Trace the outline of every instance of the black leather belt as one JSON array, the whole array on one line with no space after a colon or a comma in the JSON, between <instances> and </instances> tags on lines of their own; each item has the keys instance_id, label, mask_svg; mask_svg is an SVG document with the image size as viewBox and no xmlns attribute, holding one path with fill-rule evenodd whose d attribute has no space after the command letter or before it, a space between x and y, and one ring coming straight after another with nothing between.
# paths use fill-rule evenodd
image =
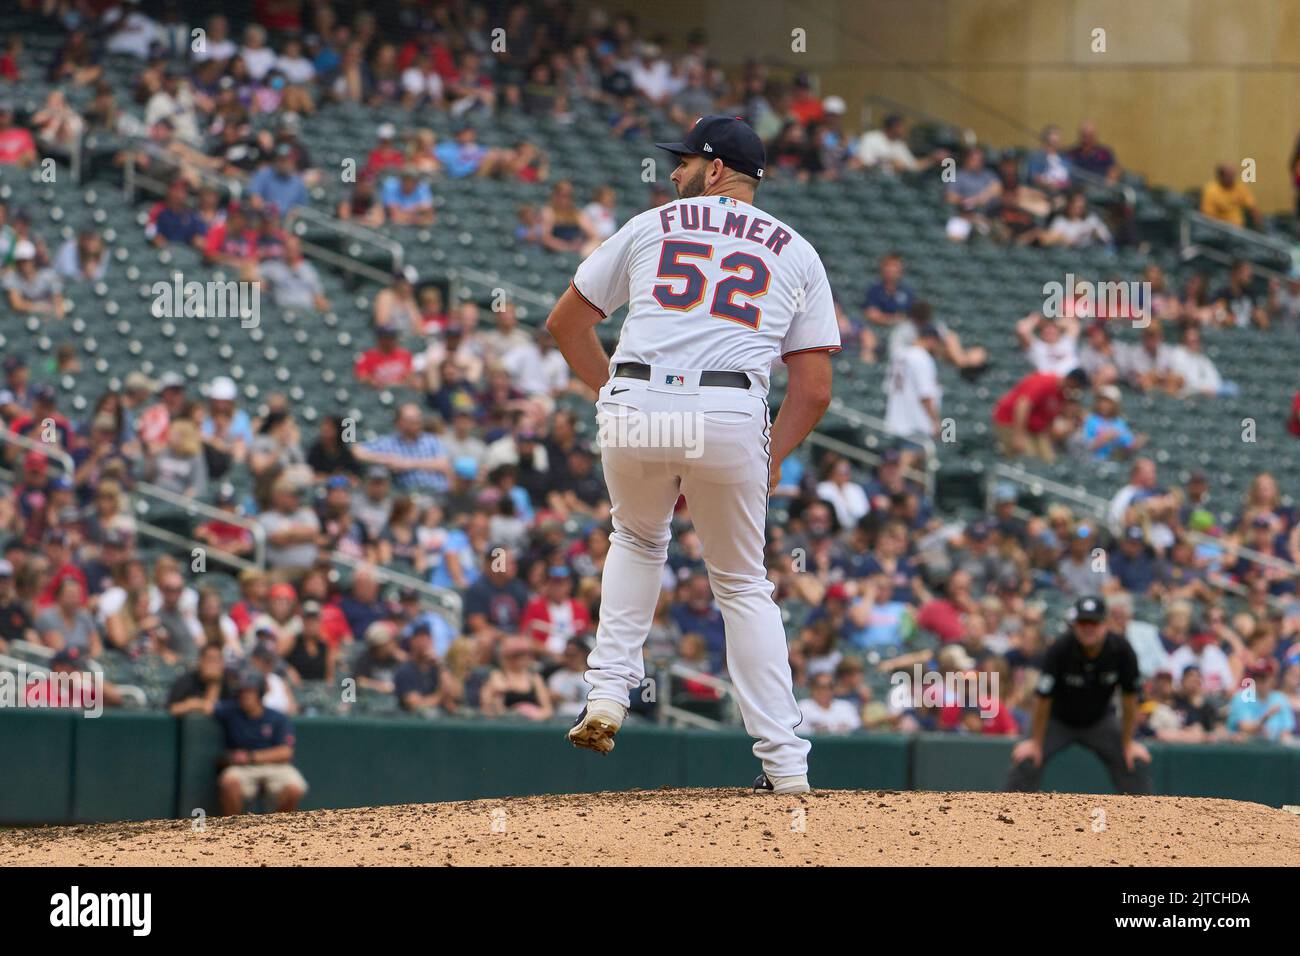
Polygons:
<instances>
[{"instance_id":1,"label":"black leather belt","mask_svg":"<svg viewBox=\"0 0 1300 956\"><path fill-rule=\"evenodd\" d=\"M732 387L746 389L750 388L751 382L747 374L739 371L702 371L700 375L700 386ZM614 376L645 381L651 381L651 367L641 363L619 363L615 369Z\"/></svg>"}]
</instances>

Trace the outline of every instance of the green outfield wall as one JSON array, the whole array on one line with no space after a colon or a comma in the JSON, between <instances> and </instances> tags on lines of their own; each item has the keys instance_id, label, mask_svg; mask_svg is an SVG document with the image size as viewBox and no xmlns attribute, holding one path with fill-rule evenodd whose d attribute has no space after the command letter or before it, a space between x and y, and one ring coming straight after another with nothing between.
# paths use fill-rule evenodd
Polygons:
<instances>
[{"instance_id":1,"label":"green outfield wall","mask_svg":"<svg viewBox=\"0 0 1300 956\"><path fill-rule=\"evenodd\" d=\"M620 735L616 754L604 758L572 748L563 741L564 726L489 721L313 718L296 721L297 764L311 786L303 808L335 808L544 794L673 787L744 787L760 770L745 734L628 725ZM222 743L214 722L198 715L179 719L156 713L110 712L91 720L72 712L17 709L0 712L0 750L5 768L0 786L0 824L17 825L191 817L195 810L216 813L215 774ZM1011 741L937 734L914 736L875 735L815 738L810 767L814 785L826 789L1000 790L1010 761ZM1300 804L1300 750L1273 745L1152 745L1157 793L1225 797L1275 805ZM1102 767L1092 755L1076 748L1061 755L1045 774L1045 789L1066 792L1114 792Z\"/></svg>"}]
</instances>

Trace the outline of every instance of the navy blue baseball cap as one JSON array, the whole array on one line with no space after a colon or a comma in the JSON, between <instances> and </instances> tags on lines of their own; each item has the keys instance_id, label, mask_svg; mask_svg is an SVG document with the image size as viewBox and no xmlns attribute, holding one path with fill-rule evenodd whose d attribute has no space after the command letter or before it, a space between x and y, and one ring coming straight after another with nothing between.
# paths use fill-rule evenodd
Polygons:
<instances>
[{"instance_id":1,"label":"navy blue baseball cap","mask_svg":"<svg viewBox=\"0 0 1300 956\"><path fill-rule=\"evenodd\" d=\"M761 179L764 173L765 151L762 141L752 128L739 117L712 115L699 118L683 141L678 143L655 143L656 147L678 156L700 155L708 159L721 159L726 166L746 175Z\"/></svg>"}]
</instances>

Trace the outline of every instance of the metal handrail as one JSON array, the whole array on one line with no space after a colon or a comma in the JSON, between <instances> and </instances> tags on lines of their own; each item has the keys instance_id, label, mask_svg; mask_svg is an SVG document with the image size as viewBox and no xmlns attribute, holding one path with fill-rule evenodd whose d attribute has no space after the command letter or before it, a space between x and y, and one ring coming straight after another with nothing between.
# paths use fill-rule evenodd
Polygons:
<instances>
[{"instance_id":1,"label":"metal handrail","mask_svg":"<svg viewBox=\"0 0 1300 956\"><path fill-rule=\"evenodd\" d=\"M509 301L526 303L537 307L541 312L537 322L533 322L531 316L520 316L520 321L530 325L539 324L544 321L557 300L555 296L548 293L539 293L529 289L519 287L503 279L496 273L486 272L469 267L457 266L445 270L449 288L449 306L455 306L460 300L458 284L473 284L492 289L504 289L507 293Z\"/></svg>"},{"instance_id":2,"label":"metal handrail","mask_svg":"<svg viewBox=\"0 0 1300 956\"><path fill-rule=\"evenodd\" d=\"M855 425L877 432L889 441L897 441L899 436L895 435L887 426L884 420L849 406L841 399L833 397L827 412L835 414ZM923 485L929 498L933 498L935 487L935 474L939 467L936 443L927 436L917 436L907 439L924 449L926 462L924 473L908 467L904 472L904 476ZM881 460L878 453L867 452L874 455L877 463ZM820 436L827 442L836 441L825 436Z\"/></svg>"},{"instance_id":3,"label":"metal handrail","mask_svg":"<svg viewBox=\"0 0 1300 956\"><path fill-rule=\"evenodd\" d=\"M147 482L139 481L130 489L130 493L139 493L156 498L166 503L207 518L238 526L248 530L254 538L255 546L254 564L259 569L266 568L266 533L261 524L251 518L223 511L194 498L178 494ZM204 548L205 552L217 551L195 539L194 545Z\"/></svg>"},{"instance_id":4,"label":"metal handrail","mask_svg":"<svg viewBox=\"0 0 1300 956\"><path fill-rule=\"evenodd\" d=\"M324 213L310 206L300 206L293 210L292 216L296 221L312 222L324 229L331 230L359 242L364 242L383 248L391 257L391 272L399 271L404 265L404 248L402 243L369 227Z\"/></svg>"},{"instance_id":5,"label":"metal handrail","mask_svg":"<svg viewBox=\"0 0 1300 956\"><path fill-rule=\"evenodd\" d=\"M678 677L702 684L718 692L722 700L730 707L734 708L734 686L730 681L688 666L680 662L671 662L657 669L659 675L667 674L669 678ZM715 720L674 705L671 700L671 680L665 682L668 692L657 703L657 714L659 722L684 724L710 730L717 730L727 726L727 721Z\"/></svg>"},{"instance_id":6,"label":"metal handrail","mask_svg":"<svg viewBox=\"0 0 1300 956\"><path fill-rule=\"evenodd\" d=\"M805 439L809 444L819 446L873 468L879 465L884 458L880 453L855 446L823 434L813 430ZM933 472L919 472L911 468L903 469L903 475L910 480L920 483L926 488L927 497L933 498Z\"/></svg>"},{"instance_id":7,"label":"metal handrail","mask_svg":"<svg viewBox=\"0 0 1300 956\"><path fill-rule=\"evenodd\" d=\"M0 441L43 454L60 465L69 479L75 472L75 465L71 456L62 449L49 443L39 442L22 435L6 430L0 430Z\"/></svg>"},{"instance_id":8,"label":"metal handrail","mask_svg":"<svg viewBox=\"0 0 1300 956\"><path fill-rule=\"evenodd\" d=\"M1192 245L1191 235L1193 226L1224 234L1237 241L1264 247L1289 262L1291 258L1291 246L1280 240L1206 216L1198 211L1183 210L1180 217L1180 248Z\"/></svg>"},{"instance_id":9,"label":"metal handrail","mask_svg":"<svg viewBox=\"0 0 1300 956\"><path fill-rule=\"evenodd\" d=\"M1210 259L1222 265L1229 265L1235 257L1218 249L1194 243L1180 248L1180 257L1185 263L1199 256ZM1288 281L1291 276L1280 271L1252 262L1252 269L1255 273L1282 281Z\"/></svg>"},{"instance_id":10,"label":"metal handrail","mask_svg":"<svg viewBox=\"0 0 1300 956\"><path fill-rule=\"evenodd\" d=\"M459 633L463 628L463 602L460 595L453 589L436 587L421 579L335 550L328 555L330 562L344 566L353 571L363 567L370 570L381 582L418 591L426 597L432 610L446 619Z\"/></svg>"}]
</instances>

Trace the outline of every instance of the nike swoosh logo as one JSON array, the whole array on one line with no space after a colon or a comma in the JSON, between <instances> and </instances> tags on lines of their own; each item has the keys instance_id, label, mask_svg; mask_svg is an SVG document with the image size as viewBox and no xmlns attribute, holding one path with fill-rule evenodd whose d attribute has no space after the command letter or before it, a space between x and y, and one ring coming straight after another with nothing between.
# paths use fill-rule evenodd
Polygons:
<instances>
[{"instance_id":1,"label":"nike swoosh logo","mask_svg":"<svg viewBox=\"0 0 1300 956\"><path fill-rule=\"evenodd\" d=\"M630 390L631 389L626 387L619 389L611 389L610 393L609 393L611 397L622 393Z\"/></svg>"}]
</instances>

